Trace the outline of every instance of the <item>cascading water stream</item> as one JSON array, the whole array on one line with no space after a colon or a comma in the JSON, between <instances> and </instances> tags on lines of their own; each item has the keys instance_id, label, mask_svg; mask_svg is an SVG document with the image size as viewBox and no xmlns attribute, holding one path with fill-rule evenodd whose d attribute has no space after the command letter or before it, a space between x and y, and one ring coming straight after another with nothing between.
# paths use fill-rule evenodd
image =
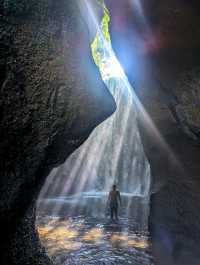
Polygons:
<instances>
[{"instance_id":1,"label":"cascading water stream","mask_svg":"<svg viewBox=\"0 0 200 265\"><path fill-rule=\"evenodd\" d=\"M93 57L101 73L102 78L117 104L117 110L113 115L96 128L85 143L69 157L63 166L53 170L49 177L49 183L54 183L54 185L47 185L42 191L41 196L45 197L50 194L59 197L87 192L94 194L107 193L113 184L116 183L120 191L124 194L128 194L132 196L138 196L148 198L150 186L150 167L144 153L137 124L137 105L135 101L136 97L131 86L112 49L109 32L109 11L104 6L104 15L96 36L91 45ZM51 211L54 213L58 213L60 209L58 206Z\"/></svg>"},{"instance_id":2,"label":"cascading water stream","mask_svg":"<svg viewBox=\"0 0 200 265\"><path fill-rule=\"evenodd\" d=\"M112 49L109 32L109 13L104 5L104 15L96 36L91 46L93 57L101 73L104 82L116 101L117 109L114 114L95 129L85 143L70 156L62 166L53 170L47 180L38 202L38 229L40 237L49 254L56 265L68 264L73 265L93 265L106 264L121 265L134 264L153 265L148 234L149 193L150 185L150 167L144 153L137 124L137 109L140 105L132 88ZM122 195L122 207L120 207L119 222L115 223L110 222L107 216L106 205L109 190L114 183L116 183Z\"/></svg>"}]
</instances>

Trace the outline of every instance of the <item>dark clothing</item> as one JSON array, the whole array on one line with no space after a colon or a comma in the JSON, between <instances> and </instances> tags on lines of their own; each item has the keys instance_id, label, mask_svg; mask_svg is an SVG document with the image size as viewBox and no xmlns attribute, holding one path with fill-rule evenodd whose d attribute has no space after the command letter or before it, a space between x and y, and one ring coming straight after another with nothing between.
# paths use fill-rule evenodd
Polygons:
<instances>
[{"instance_id":1,"label":"dark clothing","mask_svg":"<svg viewBox=\"0 0 200 265\"><path fill-rule=\"evenodd\" d=\"M110 211L111 219L116 218L114 219L118 219L118 205L119 201L121 204L121 199L119 191L115 190L112 190L111 192L110 190L109 197Z\"/></svg>"},{"instance_id":2,"label":"dark clothing","mask_svg":"<svg viewBox=\"0 0 200 265\"><path fill-rule=\"evenodd\" d=\"M114 217L116 219L118 219L118 205L114 206L110 206L110 216L113 221Z\"/></svg>"}]
</instances>

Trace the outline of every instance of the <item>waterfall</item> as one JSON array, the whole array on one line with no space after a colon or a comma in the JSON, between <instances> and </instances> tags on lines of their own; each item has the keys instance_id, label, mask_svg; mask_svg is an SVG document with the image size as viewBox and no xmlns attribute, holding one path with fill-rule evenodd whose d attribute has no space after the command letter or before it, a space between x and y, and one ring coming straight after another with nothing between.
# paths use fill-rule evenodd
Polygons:
<instances>
[{"instance_id":1,"label":"waterfall","mask_svg":"<svg viewBox=\"0 0 200 265\"><path fill-rule=\"evenodd\" d=\"M149 191L150 183L150 167L143 150L137 124L137 111L134 103L132 94L130 89L127 90L127 83L122 78L118 77L119 78L108 78L105 82L109 90L112 94L117 104L117 110L113 115L96 128L85 143L71 155L61 169L58 169L56 173L56 178L66 177L66 182L63 190L62 195L66 195L68 193L76 193L86 191L107 191L111 188L112 184L116 183L120 190L125 193L130 193L136 196L147 196Z\"/></svg>"},{"instance_id":2,"label":"waterfall","mask_svg":"<svg viewBox=\"0 0 200 265\"><path fill-rule=\"evenodd\" d=\"M49 178L54 184L52 188L54 194L59 191L57 195L65 196L72 193L91 192L107 192L115 182L121 192L128 193L134 196L140 196L144 197L148 196L150 187L150 167L143 150L137 123L137 105L135 102L135 95L133 89L130 84L113 51L109 33L109 11L105 8L104 14L101 25L98 29L97 34L91 46L92 51L95 62L99 68L104 82L116 101L117 109L113 115L97 127L92 133L86 142L70 156L64 165L54 170L51 174Z\"/></svg>"}]
</instances>

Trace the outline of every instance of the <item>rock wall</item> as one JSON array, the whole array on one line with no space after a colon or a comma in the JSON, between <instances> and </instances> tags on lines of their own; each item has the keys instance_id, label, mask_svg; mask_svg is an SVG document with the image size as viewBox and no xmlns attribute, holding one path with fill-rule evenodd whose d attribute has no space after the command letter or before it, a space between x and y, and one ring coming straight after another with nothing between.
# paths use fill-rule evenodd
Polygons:
<instances>
[{"instance_id":1,"label":"rock wall","mask_svg":"<svg viewBox=\"0 0 200 265\"><path fill-rule=\"evenodd\" d=\"M111 12L111 33L114 48L142 104L144 113L140 113L139 125L144 148L151 166L152 176L152 189L150 219L149 226L151 234L153 251L155 259L155 264L164 265L199 265L200 256L198 248L200 241L200 194L199 190L200 184L200 149L199 145L200 115L200 102L199 98L200 86L200 73L199 68L200 64L199 5L198 1L156 1L152 0L146 1L118 1L106 0L107 4Z\"/></svg>"},{"instance_id":2,"label":"rock wall","mask_svg":"<svg viewBox=\"0 0 200 265\"><path fill-rule=\"evenodd\" d=\"M115 102L102 82L98 71L92 59L90 48L90 36L77 2L73 0L65 1L42 0L38 1L21 1L1 0L0 5L0 218L1 250L0 261L1 265L24 264L51 264L50 260L45 256L40 244L34 224L35 218L34 209L35 201L46 177L52 168L64 162L67 157L88 137L93 128L114 112L115 108Z\"/></svg>"}]
</instances>

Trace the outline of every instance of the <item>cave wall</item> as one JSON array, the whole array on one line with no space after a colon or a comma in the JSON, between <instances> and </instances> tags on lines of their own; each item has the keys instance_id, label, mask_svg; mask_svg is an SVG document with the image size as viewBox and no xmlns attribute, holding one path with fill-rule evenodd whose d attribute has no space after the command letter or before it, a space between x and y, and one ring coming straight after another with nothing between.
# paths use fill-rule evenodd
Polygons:
<instances>
[{"instance_id":1,"label":"cave wall","mask_svg":"<svg viewBox=\"0 0 200 265\"><path fill-rule=\"evenodd\" d=\"M144 109L140 113L138 122L144 148L150 163L152 172L151 205L149 225L155 264L164 265L199 265L200 256L198 248L200 241L200 178L200 148L199 144L200 136L200 69L200 39L199 29L200 22L198 1L157 1L151 0L147 1L118 1L106 0L107 5L111 13L111 34L114 49L129 78ZM141 9L137 8L139 2Z\"/></svg>"},{"instance_id":2,"label":"cave wall","mask_svg":"<svg viewBox=\"0 0 200 265\"><path fill-rule=\"evenodd\" d=\"M76 1L63 1L43 0L22 1L0 0L0 159L0 218L1 246L0 263L4 265L21 264L51 264L41 247L34 225L35 215L34 208L35 200L46 177L52 168L64 162L68 155L86 139L93 128L115 110L115 103L101 81L100 76L91 58L89 42L95 29L87 29L84 19L90 16L81 14ZM199 256L200 223L199 212L200 208L199 181L200 169L199 132L200 128L199 119L199 54L200 42L198 1L146 1L142 1L145 20L141 21L136 7L132 13L130 1L121 1L105 0L111 12L111 33L114 48L140 99L157 130L141 115L139 122L144 148L151 165L152 173L152 187L150 227L156 264L165 265L181 264L190 265L198 264ZM125 55L120 52L128 51L128 64ZM151 34L146 28L146 23L150 26Z\"/></svg>"},{"instance_id":3,"label":"cave wall","mask_svg":"<svg viewBox=\"0 0 200 265\"><path fill-rule=\"evenodd\" d=\"M23 1L1 0L0 5L0 220L1 248L0 261L1 265L24 264L52 264L41 247L35 227L35 201L46 177L52 168L61 164L89 135L91 130L115 111L115 102L102 82L100 75L92 59L90 48L90 41L94 32L88 30L77 1L72 0L66 1L41 0Z\"/></svg>"}]
</instances>

